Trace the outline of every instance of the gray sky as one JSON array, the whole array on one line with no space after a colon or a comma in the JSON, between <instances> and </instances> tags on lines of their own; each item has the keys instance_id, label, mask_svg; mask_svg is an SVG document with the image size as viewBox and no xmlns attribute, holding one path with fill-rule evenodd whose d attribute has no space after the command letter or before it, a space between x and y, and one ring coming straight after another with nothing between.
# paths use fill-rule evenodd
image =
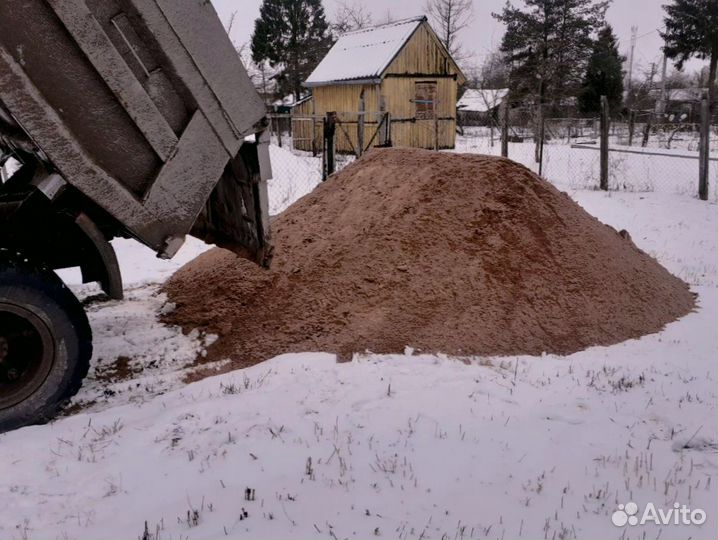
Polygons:
<instances>
[{"instance_id":1,"label":"gray sky","mask_svg":"<svg viewBox=\"0 0 718 540\"><path fill-rule=\"evenodd\" d=\"M630 44L631 26L637 25L639 38L637 42L635 57L634 72L639 74L650 68L651 62L656 62L659 67L662 60L660 49L662 41L657 31L662 25L663 13L662 6L667 0L613 0L607 16L619 39L622 52L627 56ZM474 0L474 23L462 33L461 39L466 50L475 54L475 63L481 64L484 54L499 46L503 33L503 25L491 17L491 13L501 10L506 0ZM236 43L241 44L250 41L254 20L258 17L261 0L212 0L223 20L228 20L232 11L238 11L238 16L233 29L232 38ZM394 18L404 18L424 13L425 0L348 0L348 4L355 2L363 4L373 15L375 22L384 22L389 11ZM334 14L338 3L337 0L323 0L327 12L330 19ZM694 61L685 66L688 71L700 69L705 63ZM523 5L522 0L512 0L513 5Z\"/></svg>"}]
</instances>

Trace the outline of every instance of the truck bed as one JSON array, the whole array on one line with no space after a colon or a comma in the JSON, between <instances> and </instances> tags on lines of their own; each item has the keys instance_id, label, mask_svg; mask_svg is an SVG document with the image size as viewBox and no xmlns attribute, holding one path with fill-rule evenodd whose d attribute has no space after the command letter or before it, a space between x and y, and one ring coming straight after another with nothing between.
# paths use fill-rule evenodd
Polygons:
<instances>
[{"instance_id":1,"label":"truck bed","mask_svg":"<svg viewBox=\"0 0 718 540\"><path fill-rule=\"evenodd\" d=\"M171 257L180 246L189 232L258 260L267 260L269 235L266 182L271 174L264 128L265 109L210 2L203 0L3 0L0 4L0 146L6 152L35 157L119 223L126 233L145 243L162 256Z\"/></svg>"}]
</instances>

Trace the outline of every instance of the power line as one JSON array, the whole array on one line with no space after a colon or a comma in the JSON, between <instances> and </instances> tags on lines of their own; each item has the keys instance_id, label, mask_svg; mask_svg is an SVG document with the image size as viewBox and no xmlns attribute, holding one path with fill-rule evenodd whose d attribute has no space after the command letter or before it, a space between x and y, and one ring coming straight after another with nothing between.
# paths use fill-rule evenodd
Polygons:
<instances>
[{"instance_id":1,"label":"power line","mask_svg":"<svg viewBox=\"0 0 718 540\"><path fill-rule=\"evenodd\" d=\"M655 32L661 32L659 31L663 29L663 27L658 27L660 28L656 28L639 36L638 35L636 39L640 39L654 33Z\"/></svg>"}]
</instances>

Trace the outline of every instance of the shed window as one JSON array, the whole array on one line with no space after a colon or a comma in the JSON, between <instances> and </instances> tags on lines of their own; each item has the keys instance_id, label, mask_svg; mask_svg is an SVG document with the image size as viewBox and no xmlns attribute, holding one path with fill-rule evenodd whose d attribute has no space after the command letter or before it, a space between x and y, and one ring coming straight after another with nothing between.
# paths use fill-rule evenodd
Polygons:
<instances>
[{"instance_id":1,"label":"shed window","mask_svg":"<svg viewBox=\"0 0 718 540\"><path fill-rule=\"evenodd\" d=\"M421 120L433 119L435 114L435 110L437 90L437 82L420 82L415 84L415 97L416 119Z\"/></svg>"}]
</instances>

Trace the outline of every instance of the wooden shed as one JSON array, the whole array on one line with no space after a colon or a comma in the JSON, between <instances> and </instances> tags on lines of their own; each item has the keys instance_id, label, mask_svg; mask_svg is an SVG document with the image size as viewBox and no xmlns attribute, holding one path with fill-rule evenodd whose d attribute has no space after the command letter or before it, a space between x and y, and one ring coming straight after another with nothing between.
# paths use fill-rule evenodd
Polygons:
<instances>
[{"instance_id":1,"label":"wooden shed","mask_svg":"<svg viewBox=\"0 0 718 540\"><path fill-rule=\"evenodd\" d=\"M312 90L312 98L294 110L293 130L296 149L307 150L321 148L323 135L320 119L330 112L336 112L338 121L336 145L338 151L358 153L370 147L385 144L401 147L434 148L451 148L455 147L457 89L467 79L432 29L425 16L421 16L342 35L304 84Z\"/></svg>"},{"instance_id":2,"label":"wooden shed","mask_svg":"<svg viewBox=\"0 0 718 540\"><path fill-rule=\"evenodd\" d=\"M502 89L467 89L457 104L457 111L459 126L488 126L498 122L498 110L503 102L509 94L509 89L504 88Z\"/></svg>"}]
</instances>

